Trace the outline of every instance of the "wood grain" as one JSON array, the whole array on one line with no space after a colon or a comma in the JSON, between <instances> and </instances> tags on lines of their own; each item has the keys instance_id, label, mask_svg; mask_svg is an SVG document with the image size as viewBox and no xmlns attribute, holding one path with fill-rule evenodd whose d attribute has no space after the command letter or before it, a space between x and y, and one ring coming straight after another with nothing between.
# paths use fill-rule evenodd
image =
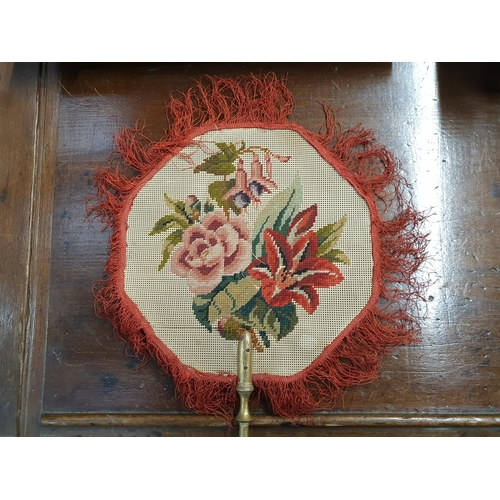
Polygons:
<instances>
[{"instance_id":1,"label":"wood grain","mask_svg":"<svg viewBox=\"0 0 500 500\"><path fill-rule=\"evenodd\" d=\"M31 238L31 211L38 102L38 64L19 64L1 68L0 105L0 437L19 434L19 414L22 361L24 350L24 333L27 321L26 312L28 302L28 262Z\"/></svg>"},{"instance_id":2,"label":"wood grain","mask_svg":"<svg viewBox=\"0 0 500 500\"><path fill-rule=\"evenodd\" d=\"M333 415L325 414L299 418L291 422L283 418L271 415L256 415L252 421L252 428L259 427L288 426L325 427L399 427L403 426L420 427L500 427L500 416L496 415L470 414L463 415L431 414L424 415L414 414L398 415L386 413L382 414L362 414L350 413ZM43 426L52 427L79 427L90 426L125 427L228 427L225 422L215 417L196 415L134 414L99 414L44 414L41 421Z\"/></svg>"},{"instance_id":3,"label":"wood grain","mask_svg":"<svg viewBox=\"0 0 500 500\"><path fill-rule=\"evenodd\" d=\"M54 170L57 147L57 130L59 103L59 73L57 64L42 64L40 74L39 99L39 112L37 118L37 139L35 145L34 186L32 198L31 251L29 265L29 302L26 314L28 320L25 337L25 350L23 370L20 422L20 433L24 436L35 436L39 434L39 425L42 406L45 365L45 352L50 294L50 281L52 218L52 202L54 194Z\"/></svg>"},{"instance_id":4,"label":"wood grain","mask_svg":"<svg viewBox=\"0 0 500 500\"><path fill-rule=\"evenodd\" d=\"M250 427L250 437L321 437L325 438L332 437L433 437L487 437L500 436L500 428L450 427L401 427L397 428L377 427L296 427L291 426L281 427L271 426L273 427ZM220 428L196 427L177 427L75 427L41 428L41 435L49 437L192 437L237 437L237 431Z\"/></svg>"},{"instance_id":5,"label":"wood grain","mask_svg":"<svg viewBox=\"0 0 500 500\"><path fill-rule=\"evenodd\" d=\"M167 125L163 110L170 93L185 90L205 74L228 76L272 71L288 76L288 85L297 102L292 119L308 129L318 130L322 122L321 100L342 108L337 117L346 128L361 122L400 159L416 205L429 213L430 259L426 272L433 283L428 293L427 312L420 343L393 351L382 359L379 380L350 389L336 407L313 417L308 425L292 426L270 414L265 405L252 408L256 417L251 435L498 435L500 412L500 237L497 225L500 211L499 141L500 133L500 95L493 84L496 69L474 64L357 64L337 63L305 64L62 64L60 78L45 77L44 125L53 149L38 148L38 156L47 155L36 182L33 200L24 193L23 204L33 203L33 214L39 213L38 238L32 256L30 286L40 308L21 311L27 283L13 284L15 273L8 274L10 298L15 290L21 322L30 317L28 337L32 359L25 368L25 392L35 389L23 409L22 434L55 435L235 435L223 422L190 414L178 400L172 380L152 361L143 366L114 335L111 325L93 314L92 284L101 277L107 258L109 231L101 231L97 224L83 224L85 198L95 193L91 182L92 168L104 162L113 149L113 135L122 128L146 119L145 134L157 140ZM26 269L29 236L21 230L23 245L11 249L9 267L15 256L23 256ZM21 326L15 326L15 342L9 337L9 348L19 354ZM9 378L7 390L12 401L15 391ZM12 321L3 307L1 322ZM20 209L18 204L9 207L9 215ZM17 184L17 190L28 190L25 184ZM15 433L12 425L4 433Z\"/></svg>"}]
</instances>

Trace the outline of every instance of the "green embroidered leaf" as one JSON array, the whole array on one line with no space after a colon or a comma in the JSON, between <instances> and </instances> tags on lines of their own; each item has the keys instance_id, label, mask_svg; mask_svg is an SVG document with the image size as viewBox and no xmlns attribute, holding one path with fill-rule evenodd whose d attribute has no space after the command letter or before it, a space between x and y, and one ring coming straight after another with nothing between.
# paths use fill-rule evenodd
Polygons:
<instances>
[{"instance_id":1,"label":"green embroidered leaf","mask_svg":"<svg viewBox=\"0 0 500 500\"><path fill-rule=\"evenodd\" d=\"M278 336L278 340L280 340L293 330L298 323L298 318L296 312L296 307L295 303L291 302L285 306L272 308L275 314L280 325L280 332Z\"/></svg>"},{"instance_id":2,"label":"green embroidered leaf","mask_svg":"<svg viewBox=\"0 0 500 500\"><path fill-rule=\"evenodd\" d=\"M151 236L164 232L172 228L179 229L185 229L189 226L189 222L184 218L174 214L170 214L160 218L156 223L152 230L149 234Z\"/></svg>"},{"instance_id":3,"label":"green embroidered leaf","mask_svg":"<svg viewBox=\"0 0 500 500\"><path fill-rule=\"evenodd\" d=\"M273 309L274 308L269 308L269 310L263 319L264 331L269 335L273 336L277 342L279 340L280 328L280 324L278 319Z\"/></svg>"},{"instance_id":4,"label":"green embroidered leaf","mask_svg":"<svg viewBox=\"0 0 500 500\"><path fill-rule=\"evenodd\" d=\"M215 181L208 186L208 190L210 197L214 199L222 209L231 210L237 215L241 214L241 209L237 208L233 200L222 200L222 198L228 191L234 187L236 182L234 178L226 181L222 180L220 181Z\"/></svg>"},{"instance_id":5,"label":"green embroidered leaf","mask_svg":"<svg viewBox=\"0 0 500 500\"><path fill-rule=\"evenodd\" d=\"M206 213L213 212L215 208L214 204L209 200L207 200L204 205L204 212Z\"/></svg>"},{"instance_id":6,"label":"green embroidered leaf","mask_svg":"<svg viewBox=\"0 0 500 500\"><path fill-rule=\"evenodd\" d=\"M228 144L226 143L215 143L221 152L212 155L207 158L199 165L194 169L194 173L205 172L215 175L229 175L235 172L236 168L233 163L238 157L238 151L233 143Z\"/></svg>"},{"instance_id":7,"label":"green embroidered leaf","mask_svg":"<svg viewBox=\"0 0 500 500\"><path fill-rule=\"evenodd\" d=\"M201 203L196 197L189 206L184 202L180 200L174 199L170 197L164 192L164 199L167 206L178 214L185 218L188 224L193 224L199 217L201 210Z\"/></svg>"},{"instance_id":8,"label":"green embroidered leaf","mask_svg":"<svg viewBox=\"0 0 500 500\"><path fill-rule=\"evenodd\" d=\"M162 270L168 261L176 245L180 243L182 240L183 229L177 229L167 236L164 242L162 250L163 256L162 260L158 267L158 271Z\"/></svg>"},{"instance_id":9,"label":"green embroidered leaf","mask_svg":"<svg viewBox=\"0 0 500 500\"><path fill-rule=\"evenodd\" d=\"M211 299L204 296L200 296L196 295L193 299L192 309L195 316L202 326L203 326L210 332L212 332L212 328L211 323L208 318L208 310L210 305Z\"/></svg>"},{"instance_id":10,"label":"green embroidered leaf","mask_svg":"<svg viewBox=\"0 0 500 500\"><path fill-rule=\"evenodd\" d=\"M277 342L283 338L294 329L298 322L298 318L296 314L296 308L295 304L291 302L287 306L271 308L259 293L253 297L250 301L233 315L240 320L247 326L257 331L263 339L265 345L269 348L269 337L273 337Z\"/></svg>"},{"instance_id":11,"label":"green embroidered leaf","mask_svg":"<svg viewBox=\"0 0 500 500\"><path fill-rule=\"evenodd\" d=\"M249 313L248 320L257 331L265 333L275 338L277 342L280 330L280 325L275 314L272 309L260 296L255 302L255 306L251 312Z\"/></svg>"},{"instance_id":12,"label":"green embroidered leaf","mask_svg":"<svg viewBox=\"0 0 500 500\"><path fill-rule=\"evenodd\" d=\"M181 215L185 215L185 206L186 208L185 202L171 198L165 192L164 194L164 200L168 208L175 211L177 213Z\"/></svg>"},{"instance_id":13,"label":"green embroidered leaf","mask_svg":"<svg viewBox=\"0 0 500 500\"><path fill-rule=\"evenodd\" d=\"M208 320L212 323L218 319L231 314L239 309L249 302L260 290L260 282L249 276L247 276L238 281L229 283L226 287L214 296L210 304L208 314Z\"/></svg>"},{"instance_id":14,"label":"green embroidered leaf","mask_svg":"<svg viewBox=\"0 0 500 500\"><path fill-rule=\"evenodd\" d=\"M215 144L219 149L228 159L232 159L233 162L238 156L238 151L233 143L228 144L224 142L218 142L220 143L215 143Z\"/></svg>"},{"instance_id":15,"label":"green embroidered leaf","mask_svg":"<svg viewBox=\"0 0 500 500\"><path fill-rule=\"evenodd\" d=\"M265 306L269 308L269 306L264 302L260 293L256 295L237 311L234 315L235 316L246 322L247 326L254 326L248 324L250 314L257 306L261 302L263 302ZM261 316L264 317L264 315Z\"/></svg>"},{"instance_id":16,"label":"green embroidered leaf","mask_svg":"<svg viewBox=\"0 0 500 500\"><path fill-rule=\"evenodd\" d=\"M255 224L252 239L252 252L255 257L259 257L264 255L264 248L263 234L265 229L270 228L285 235L287 234L289 227L294 217L299 210L303 200L303 192L300 178L297 174L295 178L290 186L272 197L258 216Z\"/></svg>"},{"instance_id":17,"label":"green embroidered leaf","mask_svg":"<svg viewBox=\"0 0 500 500\"><path fill-rule=\"evenodd\" d=\"M324 253L321 257L325 258L331 262L334 263L341 263L346 265L350 265L351 263L350 259L342 250L338 249L334 249L329 252L325 254Z\"/></svg>"},{"instance_id":18,"label":"green embroidered leaf","mask_svg":"<svg viewBox=\"0 0 500 500\"><path fill-rule=\"evenodd\" d=\"M271 344L269 339L265 332L266 331L259 331L259 336L260 336L263 343L266 348L270 348Z\"/></svg>"},{"instance_id":19,"label":"green embroidered leaf","mask_svg":"<svg viewBox=\"0 0 500 500\"><path fill-rule=\"evenodd\" d=\"M318 240L318 249L317 256L322 256L327 253L334 249L343 232L345 225L347 221L347 214L345 214L340 220L332 224L329 224L319 229L316 233Z\"/></svg>"},{"instance_id":20,"label":"green embroidered leaf","mask_svg":"<svg viewBox=\"0 0 500 500\"><path fill-rule=\"evenodd\" d=\"M213 291L208 294L202 295L196 295L193 299L192 309L199 322L210 332L212 332L211 322L209 320L209 308L214 297L222 290L232 282L236 282L245 277L244 272L229 276L224 276L218 286Z\"/></svg>"},{"instance_id":21,"label":"green embroidered leaf","mask_svg":"<svg viewBox=\"0 0 500 500\"><path fill-rule=\"evenodd\" d=\"M267 342L269 342L267 335L268 334L272 335L277 341L279 333L279 323L277 323L276 318L272 310L260 295L252 298L252 300L247 303L247 305L238 311L235 316L242 321L247 326L255 330L260 333L262 338L262 332L266 335ZM268 319L269 314L271 317Z\"/></svg>"}]
</instances>

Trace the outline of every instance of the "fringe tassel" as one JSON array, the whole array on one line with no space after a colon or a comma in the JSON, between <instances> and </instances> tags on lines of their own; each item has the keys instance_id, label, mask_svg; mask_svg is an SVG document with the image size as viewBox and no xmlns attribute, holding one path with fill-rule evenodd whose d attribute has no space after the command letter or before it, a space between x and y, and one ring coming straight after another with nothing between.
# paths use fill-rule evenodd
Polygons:
<instances>
[{"instance_id":1,"label":"fringe tassel","mask_svg":"<svg viewBox=\"0 0 500 500\"><path fill-rule=\"evenodd\" d=\"M110 240L110 252L105 272L107 278L95 285L96 314L111 320L119 337L132 345L137 355L155 358L167 373L171 374L185 406L197 413L218 415L230 422L233 418L239 398L236 392L236 376L228 374L215 375L203 373L184 365L156 336L135 305L124 292L123 275L125 265L123 253L127 214L125 210L129 196L145 176L150 175L204 131L235 126L298 129L314 145L336 160L341 174L347 176L365 196L374 200L379 207L379 214L372 214L379 240L374 256L377 263L373 280L379 294L366 307L362 319L344 332L306 369L290 377L255 375L253 381L255 387L254 400L268 399L275 414L292 419L319 409L331 409L348 387L376 379L380 357L391 348L417 341L420 331L418 309L428 285L415 275L426 258L427 235L421 231L426 217L416 210L403 194L408 185L398 172L399 166L392 154L376 142L372 132L358 126L344 131L336 119L335 111L324 105L325 122L321 133L313 134L288 121L294 105L292 96L284 82L272 73L262 77L250 76L239 79L209 78L210 83L207 87L200 83L177 98L172 98L167 108L168 132L162 140L154 142L143 135L143 128L125 129L117 138L117 156L113 156L110 166L98 170L94 180L97 187L97 196L90 200L87 215L98 219L113 230Z\"/></svg>"}]
</instances>

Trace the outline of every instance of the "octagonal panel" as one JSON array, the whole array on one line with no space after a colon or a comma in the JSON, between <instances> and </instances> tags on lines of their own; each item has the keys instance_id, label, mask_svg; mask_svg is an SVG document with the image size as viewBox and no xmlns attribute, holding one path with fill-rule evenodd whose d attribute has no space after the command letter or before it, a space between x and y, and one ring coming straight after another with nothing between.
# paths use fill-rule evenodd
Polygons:
<instances>
[{"instance_id":1,"label":"octagonal panel","mask_svg":"<svg viewBox=\"0 0 500 500\"><path fill-rule=\"evenodd\" d=\"M364 198L298 131L286 129L236 128L210 131L201 135L147 179L135 196L128 215L124 277L125 292L136 305L158 338L186 365L207 373L236 373L237 334L243 329L251 330L254 340L253 373L289 376L298 373L312 363L361 314L372 294L373 261L370 209Z\"/></svg>"}]
</instances>

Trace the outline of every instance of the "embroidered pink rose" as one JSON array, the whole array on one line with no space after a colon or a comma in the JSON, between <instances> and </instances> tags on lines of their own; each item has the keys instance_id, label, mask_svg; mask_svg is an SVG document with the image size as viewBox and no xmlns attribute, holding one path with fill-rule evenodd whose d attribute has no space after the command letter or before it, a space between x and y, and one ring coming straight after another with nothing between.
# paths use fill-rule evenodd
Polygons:
<instances>
[{"instance_id":1,"label":"embroidered pink rose","mask_svg":"<svg viewBox=\"0 0 500 500\"><path fill-rule=\"evenodd\" d=\"M251 230L246 220L241 217L233 217L228 221L222 211L218 210L205 215L201 224L195 224L187 228L182 235L182 244L178 246L172 255L170 264L172 273L187 279L190 290L196 294L208 294L221 282L222 276L234 274L244 270L251 261Z\"/></svg>"}]
</instances>

